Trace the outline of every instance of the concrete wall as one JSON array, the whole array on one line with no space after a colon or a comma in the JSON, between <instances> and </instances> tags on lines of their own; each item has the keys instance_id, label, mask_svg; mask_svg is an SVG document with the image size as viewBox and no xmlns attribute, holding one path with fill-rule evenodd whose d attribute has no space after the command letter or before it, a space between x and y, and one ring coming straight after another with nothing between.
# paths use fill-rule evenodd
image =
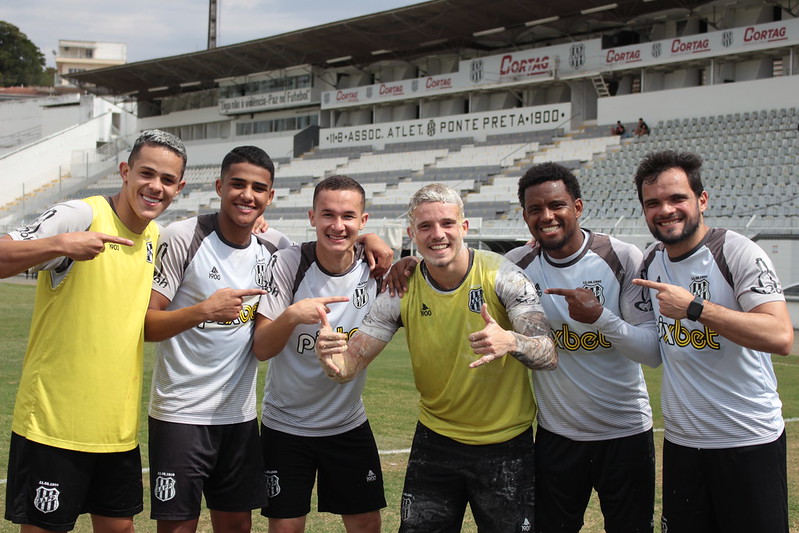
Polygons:
<instances>
[{"instance_id":1,"label":"concrete wall","mask_svg":"<svg viewBox=\"0 0 799 533\"><path fill-rule=\"evenodd\" d=\"M785 107L794 107L799 105L799 76L789 76L744 82L640 93L599 99L597 118L597 124L614 124L618 119L625 123L637 122L638 117L642 117L654 128L659 120L665 121L670 119L735 113Z\"/></svg>"}]
</instances>

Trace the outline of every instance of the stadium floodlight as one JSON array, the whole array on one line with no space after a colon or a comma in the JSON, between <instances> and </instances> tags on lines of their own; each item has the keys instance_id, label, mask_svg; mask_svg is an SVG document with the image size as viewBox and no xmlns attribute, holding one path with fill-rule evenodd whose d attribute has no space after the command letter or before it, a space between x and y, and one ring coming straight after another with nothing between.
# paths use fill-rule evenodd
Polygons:
<instances>
[{"instance_id":1,"label":"stadium floodlight","mask_svg":"<svg viewBox=\"0 0 799 533\"><path fill-rule=\"evenodd\" d=\"M325 62L329 64L330 64L342 62L347 61L352 59L352 55L346 55L348 56L343 56L335 58L329 59Z\"/></svg>"},{"instance_id":2,"label":"stadium floodlight","mask_svg":"<svg viewBox=\"0 0 799 533\"><path fill-rule=\"evenodd\" d=\"M480 37L494 34L502 32L506 30L507 29L503 26L504 27L498 27L486 30L475 32L473 34L474 37Z\"/></svg>"},{"instance_id":3,"label":"stadium floodlight","mask_svg":"<svg viewBox=\"0 0 799 533\"><path fill-rule=\"evenodd\" d=\"M155 92L167 90L170 87L166 86L158 86L160 87L156 87L148 88L149 93L150 92Z\"/></svg>"},{"instance_id":4,"label":"stadium floodlight","mask_svg":"<svg viewBox=\"0 0 799 533\"><path fill-rule=\"evenodd\" d=\"M530 27L538 25L550 23L558 21L560 18L558 15L549 17L538 19L526 22L524 26Z\"/></svg>"},{"instance_id":5,"label":"stadium floodlight","mask_svg":"<svg viewBox=\"0 0 799 533\"><path fill-rule=\"evenodd\" d=\"M378 49L380 50L375 50L371 52L371 55L375 56L390 53L392 52L392 50L384 49Z\"/></svg>"},{"instance_id":6,"label":"stadium floodlight","mask_svg":"<svg viewBox=\"0 0 799 533\"><path fill-rule=\"evenodd\" d=\"M182 88L186 88L194 86L202 85L202 81L198 80L198 81L185 82L180 84L181 89Z\"/></svg>"},{"instance_id":7,"label":"stadium floodlight","mask_svg":"<svg viewBox=\"0 0 799 533\"><path fill-rule=\"evenodd\" d=\"M581 10L580 12L582 15L586 15L614 9L618 7L618 3L613 3L605 5Z\"/></svg>"}]
</instances>

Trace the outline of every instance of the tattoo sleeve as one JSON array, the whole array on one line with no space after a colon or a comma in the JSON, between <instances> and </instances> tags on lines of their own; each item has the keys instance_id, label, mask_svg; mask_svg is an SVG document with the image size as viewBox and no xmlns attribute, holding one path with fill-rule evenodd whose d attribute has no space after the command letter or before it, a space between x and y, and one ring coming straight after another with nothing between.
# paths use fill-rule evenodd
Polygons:
<instances>
[{"instance_id":1,"label":"tattoo sleeve","mask_svg":"<svg viewBox=\"0 0 799 533\"><path fill-rule=\"evenodd\" d=\"M554 337L537 295L535 287L519 268L508 261L502 268L498 277L497 294L504 303L513 328L512 332L516 340L517 349L508 353L529 368L539 370L552 370L558 367L558 355Z\"/></svg>"},{"instance_id":2,"label":"tattoo sleeve","mask_svg":"<svg viewBox=\"0 0 799 533\"><path fill-rule=\"evenodd\" d=\"M558 364L558 354L554 340L544 313L531 313L513 320L514 330L512 333L516 339L517 349L508 353L527 367L536 370L554 370Z\"/></svg>"}]
</instances>

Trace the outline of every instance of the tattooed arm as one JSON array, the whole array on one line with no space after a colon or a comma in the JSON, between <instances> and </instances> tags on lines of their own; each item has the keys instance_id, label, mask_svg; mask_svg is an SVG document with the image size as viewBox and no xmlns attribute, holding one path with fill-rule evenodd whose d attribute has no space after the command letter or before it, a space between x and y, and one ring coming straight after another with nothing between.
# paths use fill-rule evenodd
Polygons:
<instances>
[{"instance_id":1,"label":"tattooed arm","mask_svg":"<svg viewBox=\"0 0 799 533\"><path fill-rule=\"evenodd\" d=\"M497 273L496 293L505 306L514 331L503 330L490 316L484 307L482 316L486 322L486 328L469 336L474 352L485 355L473 363L471 367L480 366L508 353L529 368L539 370L552 370L557 368L558 354L552 333L535 291L535 287L518 267L509 262L504 262Z\"/></svg>"}]
</instances>

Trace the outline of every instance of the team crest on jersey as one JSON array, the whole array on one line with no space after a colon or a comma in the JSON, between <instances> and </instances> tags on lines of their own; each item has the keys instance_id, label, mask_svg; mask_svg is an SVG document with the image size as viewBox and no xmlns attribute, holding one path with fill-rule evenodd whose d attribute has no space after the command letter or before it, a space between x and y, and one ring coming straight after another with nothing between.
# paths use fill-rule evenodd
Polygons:
<instances>
[{"instance_id":1,"label":"team crest on jersey","mask_svg":"<svg viewBox=\"0 0 799 533\"><path fill-rule=\"evenodd\" d=\"M604 306L605 302L603 286L598 282L584 282L582 287L592 291L598 300L600 305Z\"/></svg>"},{"instance_id":2,"label":"team crest on jersey","mask_svg":"<svg viewBox=\"0 0 799 533\"><path fill-rule=\"evenodd\" d=\"M158 476L155 481L155 484L153 488L153 495L159 500L165 502L174 498L176 494L176 482L174 477L168 476Z\"/></svg>"},{"instance_id":3,"label":"team crest on jersey","mask_svg":"<svg viewBox=\"0 0 799 533\"><path fill-rule=\"evenodd\" d=\"M480 287L470 289L468 303L469 310L476 313L480 313L482 306L484 302L484 298L483 289Z\"/></svg>"},{"instance_id":4,"label":"team crest on jersey","mask_svg":"<svg viewBox=\"0 0 799 533\"><path fill-rule=\"evenodd\" d=\"M36 488L36 494L34 498L34 505L36 509L43 513L49 513L59 509L59 499L60 491L54 487L40 486Z\"/></svg>"},{"instance_id":5,"label":"team crest on jersey","mask_svg":"<svg viewBox=\"0 0 799 533\"><path fill-rule=\"evenodd\" d=\"M695 296L699 296L706 300L712 299L711 298L709 287L709 282L706 278L702 277L702 278L697 277L692 280L689 287L690 292Z\"/></svg>"},{"instance_id":6,"label":"team crest on jersey","mask_svg":"<svg viewBox=\"0 0 799 533\"><path fill-rule=\"evenodd\" d=\"M146 262L152 264L154 260L153 248L153 244L152 241L148 241L145 243L146 255Z\"/></svg>"},{"instance_id":7,"label":"team crest on jersey","mask_svg":"<svg viewBox=\"0 0 799 533\"><path fill-rule=\"evenodd\" d=\"M367 282L361 282L355 288L352 300L353 304L355 308L360 309L364 307L368 303L369 299L367 288Z\"/></svg>"},{"instance_id":8,"label":"team crest on jersey","mask_svg":"<svg viewBox=\"0 0 799 533\"><path fill-rule=\"evenodd\" d=\"M263 258L259 258L256 262L254 269L254 281L257 286L262 289L265 289L267 284L266 277L266 262Z\"/></svg>"},{"instance_id":9,"label":"team crest on jersey","mask_svg":"<svg viewBox=\"0 0 799 533\"><path fill-rule=\"evenodd\" d=\"M265 473L265 478L267 489L268 496L271 498L275 497L280 494L281 488L279 482L279 478L276 473Z\"/></svg>"},{"instance_id":10,"label":"team crest on jersey","mask_svg":"<svg viewBox=\"0 0 799 533\"><path fill-rule=\"evenodd\" d=\"M767 265L763 258L757 258L756 263L759 273L756 285L749 288L754 292L760 294L767 294L782 293L782 287L775 273Z\"/></svg>"},{"instance_id":11,"label":"team crest on jersey","mask_svg":"<svg viewBox=\"0 0 799 533\"><path fill-rule=\"evenodd\" d=\"M408 520L410 516L412 503L412 498L411 494L403 493L402 497L401 506L401 520L404 521Z\"/></svg>"}]
</instances>

